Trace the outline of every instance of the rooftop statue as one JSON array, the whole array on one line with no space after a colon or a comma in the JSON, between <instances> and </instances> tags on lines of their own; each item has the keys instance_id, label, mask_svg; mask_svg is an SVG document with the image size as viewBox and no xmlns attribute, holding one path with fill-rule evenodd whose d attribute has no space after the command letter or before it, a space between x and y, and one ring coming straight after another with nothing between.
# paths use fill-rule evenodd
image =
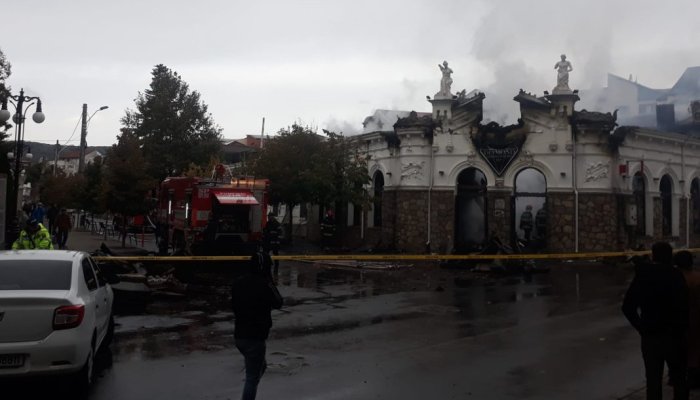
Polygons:
<instances>
[{"instance_id":1,"label":"rooftop statue","mask_svg":"<svg viewBox=\"0 0 700 400\"><path fill-rule=\"evenodd\" d=\"M561 60L555 64L554 69L557 69L557 85L554 90L557 91L570 91L569 84L569 72L573 69L570 62L566 60L566 55L562 54L561 56Z\"/></svg>"},{"instance_id":2,"label":"rooftop statue","mask_svg":"<svg viewBox=\"0 0 700 400\"><path fill-rule=\"evenodd\" d=\"M442 77L440 85L440 91L436 95L436 97L447 97L452 98L451 91L451 85L453 82L451 75L453 71L448 65L448 61L443 61L442 65L438 64L438 66L442 73Z\"/></svg>"}]
</instances>

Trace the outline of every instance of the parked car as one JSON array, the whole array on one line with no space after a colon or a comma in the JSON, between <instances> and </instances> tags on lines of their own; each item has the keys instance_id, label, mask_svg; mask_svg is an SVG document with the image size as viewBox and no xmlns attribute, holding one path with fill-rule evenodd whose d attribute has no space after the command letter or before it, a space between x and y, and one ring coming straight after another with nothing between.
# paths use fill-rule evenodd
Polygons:
<instances>
[{"instance_id":1,"label":"parked car","mask_svg":"<svg viewBox=\"0 0 700 400\"><path fill-rule=\"evenodd\" d=\"M114 322L112 313L113 293L109 283L88 253L76 251L42 250L21 250L17 251L0 251L0 378L62 374L69 374L75 381L72 386L78 391L86 392L92 381L94 356L102 346L108 346L113 336Z\"/></svg>"}]
</instances>

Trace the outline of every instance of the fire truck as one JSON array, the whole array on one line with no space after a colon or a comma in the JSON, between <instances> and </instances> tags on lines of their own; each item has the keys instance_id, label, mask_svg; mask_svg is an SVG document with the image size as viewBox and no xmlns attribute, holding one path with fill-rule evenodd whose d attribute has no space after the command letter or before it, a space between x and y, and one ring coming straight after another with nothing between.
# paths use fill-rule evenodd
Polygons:
<instances>
[{"instance_id":1,"label":"fire truck","mask_svg":"<svg viewBox=\"0 0 700 400\"><path fill-rule=\"evenodd\" d=\"M224 167L219 165L210 179L194 177L168 177L161 183L158 204L158 220L161 231L161 249L172 249L174 254L213 255L226 255L251 254L262 240L262 234L267 218L269 180L252 177L234 177L224 171Z\"/></svg>"}]
</instances>

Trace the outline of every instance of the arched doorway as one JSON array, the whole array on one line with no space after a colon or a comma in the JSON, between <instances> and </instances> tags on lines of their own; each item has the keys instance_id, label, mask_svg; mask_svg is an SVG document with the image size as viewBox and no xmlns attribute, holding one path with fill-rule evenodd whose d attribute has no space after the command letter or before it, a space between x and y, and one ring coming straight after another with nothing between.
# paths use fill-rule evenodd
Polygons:
<instances>
[{"instance_id":1,"label":"arched doorway","mask_svg":"<svg viewBox=\"0 0 700 400\"><path fill-rule=\"evenodd\" d=\"M457 180L457 189L455 205L455 249L459 252L465 252L477 250L483 247L487 237L487 214L486 203L487 181L483 172L475 168L468 168L459 173Z\"/></svg>"},{"instance_id":2,"label":"arched doorway","mask_svg":"<svg viewBox=\"0 0 700 400\"><path fill-rule=\"evenodd\" d=\"M673 183L671 178L668 174L661 177L659 188L661 201L662 231L662 236L671 236L673 231Z\"/></svg>"},{"instance_id":3,"label":"arched doorway","mask_svg":"<svg viewBox=\"0 0 700 400\"><path fill-rule=\"evenodd\" d=\"M635 231L637 235L642 236L646 235L646 183L644 175L642 172L636 172L632 180L633 198L634 204L636 208L636 229Z\"/></svg>"},{"instance_id":4,"label":"arched doorway","mask_svg":"<svg viewBox=\"0 0 700 400\"><path fill-rule=\"evenodd\" d=\"M373 217L372 221L374 227L378 227L382 226L382 200L384 188L384 178L382 172L378 171L374 173L373 182Z\"/></svg>"},{"instance_id":5,"label":"arched doorway","mask_svg":"<svg viewBox=\"0 0 700 400\"><path fill-rule=\"evenodd\" d=\"M547 189L546 180L544 174L535 168L526 168L517 173L515 180L515 186L513 206L513 237L524 242L526 246L537 247L542 247L546 244L548 215L546 207L546 199Z\"/></svg>"},{"instance_id":6,"label":"arched doorway","mask_svg":"<svg viewBox=\"0 0 700 400\"><path fill-rule=\"evenodd\" d=\"M692 232L695 233L700 233L700 178L694 178L691 183L691 188L690 195L691 200Z\"/></svg>"}]
</instances>

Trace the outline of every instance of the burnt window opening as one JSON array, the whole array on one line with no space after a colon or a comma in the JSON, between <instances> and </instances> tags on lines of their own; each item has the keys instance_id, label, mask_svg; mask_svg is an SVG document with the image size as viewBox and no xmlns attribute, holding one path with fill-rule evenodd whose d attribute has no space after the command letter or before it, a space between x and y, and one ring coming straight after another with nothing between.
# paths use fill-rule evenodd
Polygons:
<instances>
[{"instance_id":1,"label":"burnt window opening","mask_svg":"<svg viewBox=\"0 0 700 400\"><path fill-rule=\"evenodd\" d=\"M671 178L667 175L664 175L661 179L659 188L660 192L661 201L662 233L665 236L672 236L672 226L673 186Z\"/></svg>"},{"instance_id":2,"label":"burnt window opening","mask_svg":"<svg viewBox=\"0 0 700 400\"><path fill-rule=\"evenodd\" d=\"M646 184L644 175L640 172L636 172L632 180L633 198L637 213L636 224L637 222L635 233L638 235L646 235Z\"/></svg>"},{"instance_id":3,"label":"burnt window opening","mask_svg":"<svg viewBox=\"0 0 700 400\"><path fill-rule=\"evenodd\" d=\"M466 252L476 250L482 248L487 238L486 201L487 185L487 181L483 172L475 168L467 168L458 174L457 183L457 190L455 202L455 249L459 252Z\"/></svg>"},{"instance_id":4,"label":"burnt window opening","mask_svg":"<svg viewBox=\"0 0 700 400\"><path fill-rule=\"evenodd\" d=\"M523 240L528 244L533 243L543 247L546 242L548 221L548 214L546 204L547 186L544 174L540 171L534 168L526 168L517 173L515 180L515 188L513 208L513 228L515 238Z\"/></svg>"},{"instance_id":5,"label":"burnt window opening","mask_svg":"<svg viewBox=\"0 0 700 400\"><path fill-rule=\"evenodd\" d=\"M380 171L376 171L373 180L374 184L373 209L373 226L378 227L382 227L382 200L384 189L384 179L383 175Z\"/></svg>"}]
</instances>

